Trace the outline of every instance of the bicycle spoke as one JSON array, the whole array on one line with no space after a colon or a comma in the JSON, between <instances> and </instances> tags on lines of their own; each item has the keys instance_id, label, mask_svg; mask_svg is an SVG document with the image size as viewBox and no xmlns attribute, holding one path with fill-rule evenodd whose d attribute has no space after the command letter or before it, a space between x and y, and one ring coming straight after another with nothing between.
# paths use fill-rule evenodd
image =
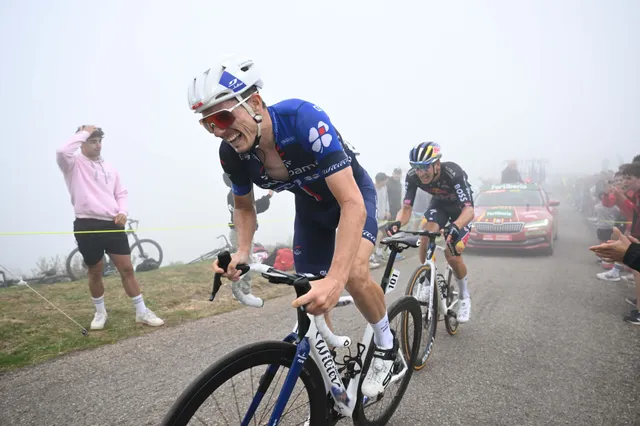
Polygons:
<instances>
[{"instance_id":1,"label":"bicycle spoke","mask_svg":"<svg viewBox=\"0 0 640 426\"><path fill-rule=\"evenodd\" d=\"M233 390L234 394L234 398L238 416L239 422L242 422L242 417L240 413L239 405L237 400L237 396L235 390L235 384L232 376L231 379L231 383Z\"/></svg>"},{"instance_id":2,"label":"bicycle spoke","mask_svg":"<svg viewBox=\"0 0 640 426\"><path fill-rule=\"evenodd\" d=\"M251 394L255 396L254 384L253 381L254 381L253 374L253 368L251 368L250 370L249 368L250 378L251 387L252 391ZM257 426L257 420L255 414L255 412L253 418L254 422L254 426Z\"/></svg>"},{"instance_id":3,"label":"bicycle spoke","mask_svg":"<svg viewBox=\"0 0 640 426\"><path fill-rule=\"evenodd\" d=\"M301 404L296 408L294 409L292 408L283 413L281 417L281 420L285 418L287 414L298 409L298 408L303 406L307 404ZM292 405L297 401L298 397L302 394L302 389L293 400L292 402L291 400L291 405Z\"/></svg>"},{"instance_id":4,"label":"bicycle spoke","mask_svg":"<svg viewBox=\"0 0 640 426\"><path fill-rule=\"evenodd\" d=\"M224 419L226 424L227 424L228 426L229 422L224 414L224 413L221 406L218 401L214 394L212 396L216 406L222 415L223 419Z\"/></svg>"},{"instance_id":5,"label":"bicycle spoke","mask_svg":"<svg viewBox=\"0 0 640 426\"><path fill-rule=\"evenodd\" d=\"M262 421L267 414L271 411L271 408L275 407L277 400L276 401L272 406L266 409L262 416L261 415L260 423L262 423ZM266 404L267 406L268 407L271 400L275 391L275 387L273 387L271 394ZM279 377L283 376L282 375L283 369L280 369ZM275 383L279 383L279 379L278 377L278 381Z\"/></svg>"}]
</instances>

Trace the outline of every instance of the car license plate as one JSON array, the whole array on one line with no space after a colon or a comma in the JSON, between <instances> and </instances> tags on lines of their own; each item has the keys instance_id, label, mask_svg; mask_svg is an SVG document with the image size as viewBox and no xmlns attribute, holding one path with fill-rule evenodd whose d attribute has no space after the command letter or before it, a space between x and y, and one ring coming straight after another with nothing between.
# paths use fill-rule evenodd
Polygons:
<instances>
[{"instance_id":1,"label":"car license plate","mask_svg":"<svg viewBox=\"0 0 640 426\"><path fill-rule=\"evenodd\" d=\"M483 240L498 241L512 241L512 235L506 234L486 234L484 235L483 236Z\"/></svg>"}]
</instances>

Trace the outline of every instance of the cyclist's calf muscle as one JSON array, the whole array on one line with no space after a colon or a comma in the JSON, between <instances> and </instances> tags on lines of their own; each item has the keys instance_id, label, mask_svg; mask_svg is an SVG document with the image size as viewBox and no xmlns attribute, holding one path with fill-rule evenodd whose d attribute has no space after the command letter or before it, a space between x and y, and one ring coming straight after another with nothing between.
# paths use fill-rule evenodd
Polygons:
<instances>
[{"instance_id":1,"label":"cyclist's calf muscle","mask_svg":"<svg viewBox=\"0 0 640 426\"><path fill-rule=\"evenodd\" d=\"M349 277L346 285L346 289L353 298L357 308L363 315L369 323L374 324L378 323L384 316L386 312L386 306L383 292L381 287L373 281L369 267L369 259L374 247L371 242L361 237L361 242L349 273Z\"/></svg>"}]
</instances>

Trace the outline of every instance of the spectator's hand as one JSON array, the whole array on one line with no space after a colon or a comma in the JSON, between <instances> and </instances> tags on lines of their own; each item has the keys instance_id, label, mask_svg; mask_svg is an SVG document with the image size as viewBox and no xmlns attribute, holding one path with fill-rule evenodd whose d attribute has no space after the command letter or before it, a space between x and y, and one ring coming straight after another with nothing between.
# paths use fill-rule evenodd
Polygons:
<instances>
[{"instance_id":1,"label":"spectator's hand","mask_svg":"<svg viewBox=\"0 0 640 426\"><path fill-rule=\"evenodd\" d=\"M228 267L226 272L219 267L217 257L212 266L214 272L219 274L223 274L223 276L233 281L237 281L240 279L240 275L241 271L236 269L237 264L249 264L249 253L237 252L231 255L231 261Z\"/></svg>"},{"instance_id":2,"label":"spectator's hand","mask_svg":"<svg viewBox=\"0 0 640 426\"><path fill-rule=\"evenodd\" d=\"M85 125L81 126L79 131L87 131L90 135L97 130L97 127L93 125Z\"/></svg>"},{"instance_id":3,"label":"spectator's hand","mask_svg":"<svg viewBox=\"0 0 640 426\"><path fill-rule=\"evenodd\" d=\"M271 198L273 196L274 192L273 190L269 190L268 192L268 196Z\"/></svg>"},{"instance_id":4,"label":"spectator's hand","mask_svg":"<svg viewBox=\"0 0 640 426\"><path fill-rule=\"evenodd\" d=\"M115 224L118 225L125 225L127 220L127 216L125 214L119 213L114 220Z\"/></svg>"},{"instance_id":5,"label":"spectator's hand","mask_svg":"<svg viewBox=\"0 0 640 426\"><path fill-rule=\"evenodd\" d=\"M628 238L622 234L618 228L614 226L612 237L618 240L609 240L608 242L595 246L589 247L589 249L606 261L622 262L624 256L632 241L634 242L638 242L638 240L632 237Z\"/></svg>"}]
</instances>

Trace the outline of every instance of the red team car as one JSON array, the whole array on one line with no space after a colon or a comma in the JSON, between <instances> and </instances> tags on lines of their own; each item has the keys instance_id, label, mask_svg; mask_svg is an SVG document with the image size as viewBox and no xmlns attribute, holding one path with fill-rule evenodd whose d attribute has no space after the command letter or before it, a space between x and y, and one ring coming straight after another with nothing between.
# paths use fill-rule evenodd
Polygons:
<instances>
[{"instance_id":1,"label":"red team car","mask_svg":"<svg viewBox=\"0 0 640 426\"><path fill-rule=\"evenodd\" d=\"M468 248L476 249L544 250L549 255L553 254L555 242L558 236L557 211L558 201L550 200L547 193L538 184L501 184L492 186L488 189L480 192L474 199L475 216L467 245Z\"/></svg>"}]
</instances>

